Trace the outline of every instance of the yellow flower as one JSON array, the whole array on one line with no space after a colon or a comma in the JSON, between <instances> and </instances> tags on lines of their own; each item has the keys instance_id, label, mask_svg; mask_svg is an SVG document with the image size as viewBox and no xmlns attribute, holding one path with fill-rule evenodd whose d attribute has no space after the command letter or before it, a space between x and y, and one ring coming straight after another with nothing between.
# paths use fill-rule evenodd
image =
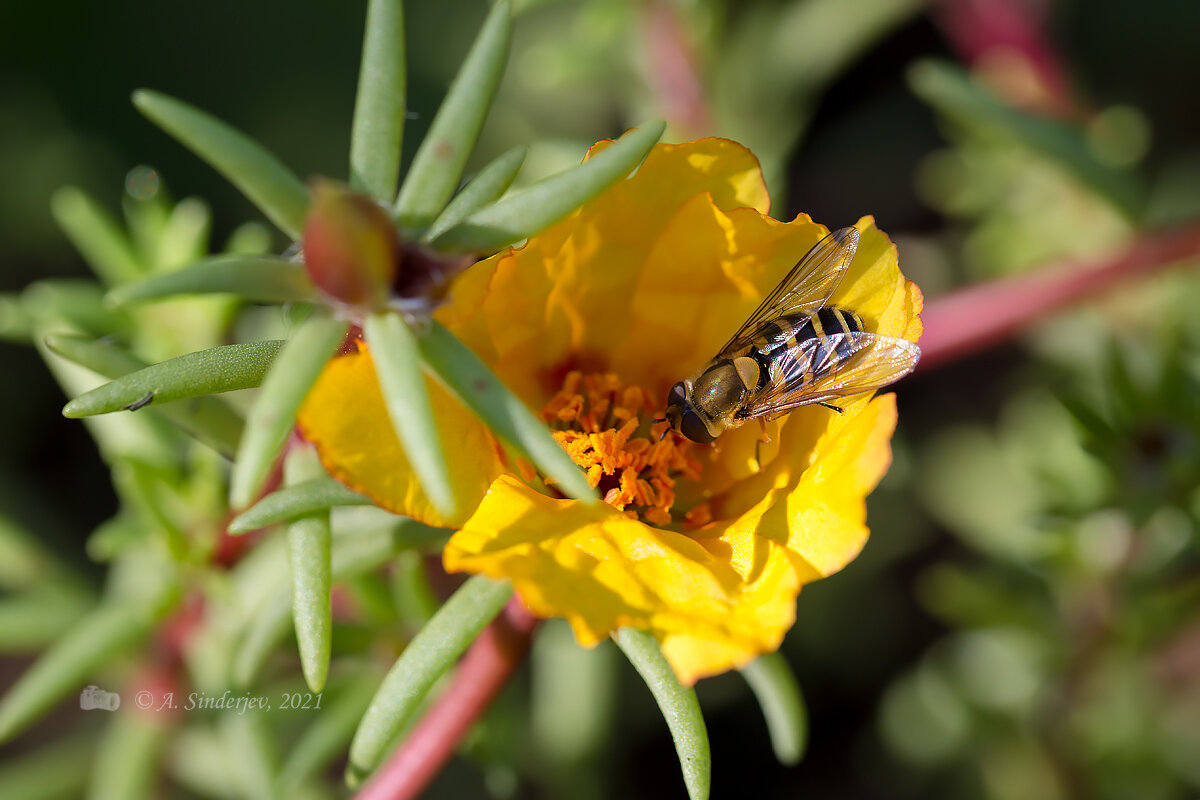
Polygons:
<instances>
[{"instance_id":1,"label":"yellow flower","mask_svg":"<svg viewBox=\"0 0 1200 800\"><path fill-rule=\"evenodd\" d=\"M508 579L534 614L567 618L581 643L590 646L624 625L651 631L683 683L724 671L777 648L792 622L799 587L842 568L861 551L867 536L864 500L888 467L896 411L893 395L853 398L842 413L805 405L771 426L771 442L762 446L757 424L727 432L713 445L696 445L672 434L658 441L668 388L707 362L802 255L827 232L803 215L786 224L767 217L769 201L755 157L733 141L709 139L680 145L658 145L635 174L516 250L504 251L467 270L436 317L480 356L531 408L540 409L558 438L608 502L591 505L563 498L495 440L455 399L430 384L457 491L469 507L465 519L441 520L422 495L395 440L365 350L331 361L300 414L303 431L317 445L331 473L393 511L457 528L443 552L445 568ZM866 330L918 340L921 292L899 272L895 248L868 217L860 220L858 253L831 303L859 313Z\"/></svg>"}]
</instances>

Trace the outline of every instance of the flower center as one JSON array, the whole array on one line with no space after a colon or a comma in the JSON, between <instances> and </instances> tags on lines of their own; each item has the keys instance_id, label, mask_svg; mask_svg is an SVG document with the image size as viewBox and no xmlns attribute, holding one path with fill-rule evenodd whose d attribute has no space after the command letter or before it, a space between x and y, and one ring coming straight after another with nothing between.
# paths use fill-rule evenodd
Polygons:
<instances>
[{"instance_id":1,"label":"flower center","mask_svg":"<svg viewBox=\"0 0 1200 800\"><path fill-rule=\"evenodd\" d=\"M589 483L599 490L605 502L633 517L661 526L671 524L676 482L680 478L699 480L703 464L690 453L693 443L673 433L662 436L667 423L651 421L657 407L651 399L651 394L642 387L624 384L616 374L572 371L565 377L562 388L542 409L541 416L551 426L553 435L577 464L586 470Z\"/></svg>"}]
</instances>

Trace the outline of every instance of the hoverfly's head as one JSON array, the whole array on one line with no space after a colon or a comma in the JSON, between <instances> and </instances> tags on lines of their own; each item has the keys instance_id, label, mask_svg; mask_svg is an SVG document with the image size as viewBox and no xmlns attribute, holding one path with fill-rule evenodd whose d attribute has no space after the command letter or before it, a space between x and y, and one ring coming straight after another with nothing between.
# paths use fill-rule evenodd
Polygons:
<instances>
[{"instance_id":1,"label":"hoverfly's head","mask_svg":"<svg viewBox=\"0 0 1200 800\"><path fill-rule=\"evenodd\" d=\"M672 429L680 433L685 437L694 442L705 444L713 442L715 438L709 431L707 427L688 399L688 388L683 381L675 383L669 392L665 416Z\"/></svg>"}]
</instances>

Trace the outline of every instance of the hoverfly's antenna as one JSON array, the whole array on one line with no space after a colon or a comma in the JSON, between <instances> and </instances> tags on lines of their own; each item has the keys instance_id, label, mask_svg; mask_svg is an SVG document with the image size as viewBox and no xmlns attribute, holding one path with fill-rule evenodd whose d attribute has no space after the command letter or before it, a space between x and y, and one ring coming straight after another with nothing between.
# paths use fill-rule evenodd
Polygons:
<instances>
[{"instance_id":1,"label":"hoverfly's antenna","mask_svg":"<svg viewBox=\"0 0 1200 800\"><path fill-rule=\"evenodd\" d=\"M652 426L655 424L662 422L667 422L667 420L664 416L664 418L658 418L650 420L650 425ZM670 429L669 427L664 430L660 436L659 441L661 442L666 436Z\"/></svg>"}]
</instances>

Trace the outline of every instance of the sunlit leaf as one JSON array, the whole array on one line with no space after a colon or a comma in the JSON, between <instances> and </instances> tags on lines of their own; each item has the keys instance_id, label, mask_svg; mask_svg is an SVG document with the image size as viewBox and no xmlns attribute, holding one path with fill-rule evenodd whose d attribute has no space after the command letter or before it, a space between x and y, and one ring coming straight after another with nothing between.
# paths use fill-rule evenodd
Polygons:
<instances>
[{"instance_id":1,"label":"sunlit leaf","mask_svg":"<svg viewBox=\"0 0 1200 800\"><path fill-rule=\"evenodd\" d=\"M483 576L474 576L456 591L422 630L411 641L387 675L363 717L351 745L347 779L356 784L378 766L399 733L404 730L436 681L449 670L468 645L501 610L513 593L508 582L495 582Z\"/></svg>"},{"instance_id":2,"label":"sunlit leaf","mask_svg":"<svg viewBox=\"0 0 1200 800\"><path fill-rule=\"evenodd\" d=\"M329 513L328 509L295 520L288 526L287 537L292 585L292 610L303 675L308 686L314 692L321 691L328 675L332 636L331 588L331 535ZM293 449L285 464L285 480L290 486L325 475L314 450L309 447Z\"/></svg>"},{"instance_id":3,"label":"sunlit leaf","mask_svg":"<svg viewBox=\"0 0 1200 800\"><path fill-rule=\"evenodd\" d=\"M582 164L541 180L469 215L459 223L432 241L434 249L451 252L493 252L538 232L564 217L634 169L650 151L665 130L665 123L655 122L633 129L612 145L595 154Z\"/></svg>"},{"instance_id":4,"label":"sunlit leaf","mask_svg":"<svg viewBox=\"0 0 1200 800\"><path fill-rule=\"evenodd\" d=\"M457 514L457 505L441 442L439 438L425 381L421 369L416 337L402 318L391 311L367 317L363 327L364 337L371 349L381 392L393 427L425 495L444 518L454 518Z\"/></svg>"},{"instance_id":5,"label":"sunlit leaf","mask_svg":"<svg viewBox=\"0 0 1200 800\"><path fill-rule=\"evenodd\" d=\"M458 193L421 237L423 241L431 241L459 223L469 215L499 199L512 183L524 163L529 148L519 146L506 151L487 165Z\"/></svg>"},{"instance_id":6,"label":"sunlit leaf","mask_svg":"<svg viewBox=\"0 0 1200 800\"><path fill-rule=\"evenodd\" d=\"M304 321L283 347L261 381L262 387L249 415L230 479L230 501L233 508L242 508L253 501L293 426L297 410L325 364L341 344L348 326L346 322L317 313Z\"/></svg>"},{"instance_id":7,"label":"sunlit leaf","mask_svg":"<svg viewBox=\"0 0 1200 800\"><path fill-rule=\"evenodd\" d=\"M402 229L418 230L430 224L442 210L457 188L467 160L471 153L503 73L512 33L510 6L508 0L497 0L432 122L405 177L395 204L395 216Z\"/></svg>"},{"instance_id":8,"label":"sunlit leaf","mask_svg":"<svg viewBox=\"0 0 1200 800\"><path fill-rule=\"evenodd\" d=\"M315 288L301 265L278 257L257 255L217 255L200 261L172 272L157 274L142 280L125 284L109 292L104 301L111 306L158 300L181 295L223 293L233 294L251 302L282 303L311 301L315 295Z\"/></svg>"},{"instance_id":9,"label":"sunlit leaf","mask_svg":"<svg viewBox=\"0 0 1200 800\"><path fill-rule=\"evenodd\" d=\"M125 409L143 407L152 403L165 403L188 398L254 387L261 383L271 363L285 344L278 339L260 342L222 346L185 355L159 363L121 377L75 398L63 408L64 417L75 418L108 413Z\"/></svg>"},{"instance_id":10,"label":"sunlit leaf","mask_svg":"<svg viewBox=\"0 0 1200 800\"><path fill-rule=\"evenodd\" d=\"M406 72L403 3L399 0L369 0L351 137L350 166L350 183L353 188L365 191L382 203L391 202L395 194L399 171L406 102Z\"/></svg>"},{"instance_id":11,"label":"sunlit leaf","mask_svg":"<svg viewBox=\"0 0 1200 800\"><path fill-rule=\"evenodd\" d=\"M292 485L270 494L232 520L226 529L230 534L239 535L280 522L288 521L336 506L359 505L373 505L371 499L348 488L334 479L324 476Z\"/></svg>"},{"instance_id":12,"label":"sunlit leaf","mask_svg":"<svg viewBox=\"0 0 1200 800\"><path fill-rule=\"evenodd\" d=\"M278 227L292 239L298 238L303 225L308 203L308 194L303 182L260 144L222 121L184 102L154 91L142 89L133 93L133 103L143 114L206 161L234 185Z\"/></svg>"},{"instance_id":13,"label":"sunlit leaf","mask_svg":"<svg viewBox=\"0 0 1200 800\"><path fill-rule=\"evenodd\" d=\"M228 404L216 397L198 397L185 402L148 407L147 411L164 417L198 440L207 444L221 454L231 458L236 451L243 430L243 420ZM107 340L94 340L68 335L52 335L46 337L45 344L51 351L106 378L115 378L144 369L149 365Z\"/></svg>"},{"instance_id":14,"label":"sunlit leaf","mask_svg":"<svg viewBox=\"0 0 1200 800\"><path fill-rule=\"evenodd\" d=\"M597 498L595 490L588 484L585 475L552 436L546 424L532 413L490 370L478 357L440 324L434 321L418 340L423 359L437 378L496 433L527 456L567 496L593 503Z\"/></svg>"}]
</instances>

